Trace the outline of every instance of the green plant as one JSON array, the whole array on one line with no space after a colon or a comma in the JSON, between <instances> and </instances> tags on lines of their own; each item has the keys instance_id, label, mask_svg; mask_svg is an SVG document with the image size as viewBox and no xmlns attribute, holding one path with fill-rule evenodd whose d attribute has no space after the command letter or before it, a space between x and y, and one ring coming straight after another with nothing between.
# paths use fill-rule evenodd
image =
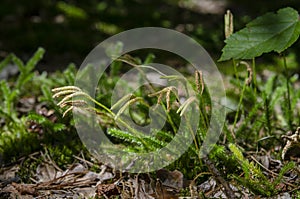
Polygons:
<instances>
[{"instance_id":1,"label":"green plant","mask_svg":"<svg viewBox=\"0 0 300 199\"><path fill-rule=\"evenodd\" d=\"M158 70L148 66L139 59L126 55L119 57L118 53L122 47L120 43L107 54L118 57L113 63L109 75L105 74L100 81L102 86L94 99L80 88L70 86L53 89L55 93L52 97L63 97L58 103L64 110L64 115L73 109L81 109L87 111L95 111L101 119L100 125L105 127L107 136L125 151L137 152L154 151L166 146L174 137L178 129L178 123L188 107L195 101L199 102L198 107L200 118L197 133L190 132L194 142L182 157L169 166L170 169L178 168L190 179L197 178L199 172L210 170L212 175L223 185L228 187L223 178L234 180L240 183L254 193L269 196L277 194L276 186L283 180L283 175L294 167L294 163L289 163L282 168L278 176L274 179L270 179L264 175L259 166L245 159L236 145L241 145L250 150L258 150L262 143L272 139L277 141L263 146L266 150L279 143L280 135L274 134L277 129L284 128L293 128L297 123L294 116L299 115L298 111L290 112L296 107L299 91L292 89L298 78L285 75L273 75L266 81L258 77L255 67L255 58L263 53L273 51L282 52L296 41L299 35L299 25L298 14L291 8L278 10L278 14L269 13L249 23L246 28L236 33L231 33L234 27L229 27L225 46L220 61L233 59L235 78L230 79L234 87L234 91L228 91L230 97L237 98L237 104L233 119L225 124L224 129L231 153L226 151L220 142L215 146L208 158L204 160L199 158L200 147L205 137L211 115L210 111L211 101L210 96L203 81L201 71L195 71L195 79L190 78L190 82L197 95L186 99L185 103L179 103L176 86L157 89L151 86L143 90L139 89L133 94L126 95L110 106L106 100L117 81L118 70L125 65L138 69L140 77L144 77L141 69L146 67L151 70ZM121 115L129 113L140 125L145 125L150 119L144 116L155 103L160 104L167 115L167 121L165 126L151 135L146 135L128 125ZM180 76L162 76L162 78L175 82L181 82ZM238 74L237 63L246 67L247 75ZM226 172L225 176L220 176L214 165L222 171ZM93 67L87 67L85 72L93 74ZM121 124L126 130L117 129L116 123ZM252 64L237 59L252 59ZM94 103L96 107L89 106L90 102ZM206 178L202 177L197 180L202 181ZM287 70L286 62L284 61L285 70ZM265 26L270 27L263 32ZM275 40L283 40L276 44ZM279 20L283 23L273 23ZM240 177L241 172L245 173Z\"/></svg>"},{"instance_id":2,"label":"green plant","mask_svg":"<svg viewBox=\"0 0 300 199\"><path fill-rule=\"evenodd\" d=\"M287 63L284 54L282 52L292 45L298 39L300 32L300 24L297 11L291 8L283 8L278 11L277 14L269 13L255 19L247 24L245 28L235 33L232 33L232 17L227 17L227 33L226 44L222 51L224 51L219 61L224 61L229 59L233 59L233 66L235 73L235 78L230 81L239 90L238 94L234 91L228 91L230 97L238 98L238 103L231 129L230 130L235 136L242 139L236 141L244 140L244 143L250 141L258 144L259 141L268 138L279 139L272 135L276 129L289 128L287 129L292 130L300 123L294 119L300 114L295 106L297 99L298 93L295 89L291 89L297 80L296 76L292 77L289 73ZM284 75L275 75L270 77L266 82L259 79L257 79L255 58L270 51L275 51L284 55L282 59ZM246 66L248 75L245 77L237 72L236 63L242 64ZM239 59L252 59L252 64L245 61L239 61ZM258 132L266 132L259 136ZM228 20L231 19L230 24Z\"/></svg>"},{"instance_id":3,"label":"green plant","mask_svg":"<svg viewBox=\"0 0 300 199\"><path fill-rule=\"evenodd\" d=\"M17 109L18 100L28 92L28 84L32 84L31 79L33 78L34 74L33 70L38 61L43 57L44 51L42 48L39 48L29 61L25 64L18 58L12 54L8 56L5 60L1 62L0 67L2 70L10 63L17 65L20 72L15 82L16 83L11 84L3 79L0 83L1 96L0 97L0 114L4 121L5 125L1 128L0 135L0 151L3 155L5 160L10 157L16 157L17 154L21 153L27 153L33 150L31 148L37 148L36 144L30 144L30 142L35 143L37 138L34 134L28 134L26 126L26 116L20 114L20 113Z\"/></svg>"},{"instance_id":4,"label":"green plant","mask_svg":"<svg viewBox=\"0 0 300 199\"><path fill-rule=\"evenodd\" d=\"M278 130L282 130L286 129L293 130L299 123L296 118L299 112L295 105L298 101L299 92L295 88L295 83L299 80L297 76L290 76L285 56L283 52L295 42L297 41L300 33L300 24L298 12L291 8L282 8L276 14L268 13L255 19L247 24L245 28L233 34L232 15L227 14L225 20L226 24L226 36L225 45L220 61L232 60L234 72L234 77L230 80L234 87L232 90L228 90L229 97L237 99L236 109L232 110L235 114L233 120L229 120L224 129L228 138L230 151L233 153L234 159L230 159L222 146L216 146L216 150L211 153L211 158L223 162L228 165L227 172L231 170L235 172L231 175L239 182L249 189L255 194L259 194L269 196L277 194L276 185L282 180L283 174L294 167L294 163L290 162L283 167L275 180L271 180L260 171L260 167L244 158L236 144L240 145L249 150L270 150L282 142ZM255 58L272 51L275 51L283 56L282 62L284 74L269 74L266 80L257 76ZM245 65L247 69L247 76L239 72L236 67L240 65ZM236 160L244 174L242 177L237 175L239 172L233 164ZM251 59L251 64L244 60Z\"/></svg>"},{"instance_id":5,"label":"green plant","mask_svg":"<svg viewBox=\"0 0 300 199\"><path fill-rule=\"evenodd\" d=\"M290 170L291 170L296 166L294 162L290 162L282 167L281 171L280 172L277 177L273 180L273 182L269 180L256 164L254 162L250 162L245 158L244 157L241 151L237 146L233 144L229 144L229 148L232 153L234 157L238 162L239 166L240 166L244 173L244 174L243 178L235 174L233 174L233 178L236 178L235 179L246 187L250 189L253 193L262 195L267 196L272 196L278 194L278 189L277 191L276 187L282 180L284 174Z\"/></svg>"},{"instance_id":6,"label":"green plant","mask_svg":"<svg viewBox=\"0 0 300 199\"><path fill-rule=\"evenodd\" d=\"M71 110L79 110L84 118L91 112L96 113L99 124L105 131L107 137L124 152L131 152L140 153L160 150L174 140L182 118L187 117L189 122L193 118L187 114L189 108L194 108L199 111L199 127L195 133L188 128L185 129L187 136L192 136L194 142L180 158L167 167L171 170L178 169L189 179L193 179L193 183L202 183L211 175L228 190L228 182L247 189L256 195L271 196L281 193L277 187L287 179L283 176L296 166L292 161L286 163L275 176L267 175L261 170L266 168L257 161L249 161L254 158L247 152L262 153L270 153L272 158L280 157L279 152L273 149L282 143L281 136L286 131L300 125L300 112L298 108L300 93L296 88L299 78L288 71L289 67L284 54L282 61L284 74L276 73L269 74L265 77L257 73L255 58L273 50L281 54L297 40L300 32L298 15L293 8L283 8L276 13L269 13L254 20L248 24L240 31L233 33L232 15L228 15L227 24L226 43L220 61L232 59L234 73L234 77L229 79L233 88L227 91L234 105L224 125L224 134L212 150L208 157L200 158L200 147L205 138L211 117L211 99L200 71L195 71L195 76L188 78L189 82L184 81L180 75L166 75L156 68L146 64L153 62L154 54L149 54L144 60L128 55L119 56L123 46L122 42L112 46L106 52L114 61L111 65L110 70L101 77L95 97L90 96L89 92L73 86L75 81L76 67L72 64L64 71L51 74L44 72L40 74L34 72L34 68L45 52L40 48L25 65L16 55L10 55L0 63L0 71L10 63L17 65L21 73L7 81L0 81L1 100L0 105L0 152L4 157L5 162L13 162L21 155L25 155L41 149L45 153L62 168L73 162L74 154L87 153L77 136L74 121L70 114ZM172 83L164 88L150 84L133 91L128 87L124 86L132 94L125 95L111 105L112 91L118 83L120 74L131 68L138 70L138 82L145 78L144 69L161 74L160 78ZM154 128L148 135L127 123L126 117L131 117L134 122L140 126L147 125L154 119L165 120L165 124L159 129ZM64 3L59 2L59 9L69 16L83 19L87 16L79 10ZM31 178L30 169L34 170L41 160L34 161L27 160L23 163L24 168L19 172L25 182ZM187 97L182 103L178 94L179 86L184 91L189 83L196 95ZM35 101L30 110L20 111L21 98L33 97ZM76 75L88 73L91 79L95 80L95 70L91 65ZM150 109L155 111L156 116L151 118L149 113ZM175 140L179 148L181 144L180 140ZM121 85L127 85L125 80ZM244 73L242 67L246 69Z\"/></svg>"},{"instance_id":7,"label":"green plant","mask_svg":"<svg viewBox=\"0 0 300 199\"><path fill-rule=\"evenodd\" d=\"M200 112L199 128L196 135L187 128L187 136L193 136L194 143L184 155L170 167L183 170L185 174L191 178L201 170L202 161L199 159L200 151L200 146L206 135L206 130L208 127L210 115L210 108L211 103L209 94L202 79L202 74L199 70L195 72L195 79L191 79L190 83L197 94L187 99L184 103L180 103L177 86L168 86L164 88L159 88L159 90L150 84L148 88L138 89L132 94L125 95L109 107L103 96L108 96L117 81L116 71L114 67L120 68L120 64L126 64L137 69L141 77L146 77L142 69L145 68L159 73L161 77L175 84L178 82L186 84L180 76L171 76L165 75L155 67L148 66L144 63L152 60L154 55L150 55L142 62L127 55L118 58L112 65L109 76L105 74L105 79L100 79L101 83L101 91L95 98L91 97L88 93L75 86L66 86L53 89L53 98L61 98L57 104L63 109L63 117L72 110L80 109L83 114L90 112L95 112L99 117L100 125L106 129L106 134L112 141L120 146L125 151L144 152L155 151L159 150L168 144L173 139L177 132L179 127L181 117L191 117L186 115L188 109L198 102ZM153 129L149 135L131 127L124 119L127 114L142 126L148 124L149 120L147 115L150 107L157 106L161 106L160 110L156 111L157 115L155 119L164 119L163 114L159 111L163 111L166 115L166 122L162 129ZM89 72L92 68L87 67L82 73ZM193 167L194 170L192 174L187 167ZM123 130L118 129L116 124L121 125ZM95 107L90 106L90 103L94 103ZM189 162L189 166L185 165ZM180 139L178 145L180 146Z\"/></svg>"},{"instance_id":8,"label":"green plant","mask_svg":"<svg viewBox=\"0 0 300 199\"><path fill-rule=\"evenodd\" d=\"M222 49L223 53L219 61L223 61L231 59L252 59L261 55L268 52L275 51L281 53L293 44L298 39L300 32L300 27L299 16L297 11L291 8L285 8L278 10L277 14L272 13L268 13L255 19L247 24L245 28L231 35L225 40L226 46Z\"/></svg>"},{"instance_id":9,"label":"green plant","mask_svg":"<svg viewBox=\"0 0 300 199\"><path fill-rule=\"evenodd\" d=\"M230 35L225 41L226 44L222 51L223 51L222 55L219 61L223 61L233 59L234 67L235 68L236 59L252 59L252 67L248 66L250 73L253 77L253 85L254 93L256 93L257 86L257 82L255 66L255 58L267 52L276 51L277 53L281 53L297 41L300 33L300 25L298 12L291 8L283 8L278 11L277 14L272 13L268 13L248 23L245 28L235 33ZM293 122L291 102L290 78L288 74L287 65L285 57L283 55L283 66L285 70L286 84L286 98L285 102L288 106L288 112L287 116L289 129L292 130L294 125ZM246 83L245 83L240 96L239 106L240 108L244 95ZM236 114L235 123L237 122L238 113L239 109L238 109ZM268 99L266 97L264 102L268 103ZM268 122L268 128L272 125ZM259 95L254 97L259 99ZM264 106L268 109L268 105ZM233 26L230 24L226 26ZM238 77L237 73L235 77ZM263 89L262 92L266 92Z\"/></svg>"},{"instance_id":10,"label":"green plant","mask_svg":"<svg viewBox=\"0 0 300 199\"><path fill-rule=\"evenodd\" d=\"M82 150L80 141L73 126L72 118L68 117L62 118L60 111L52 97L51 91L51 87L73 84L76 70L75 66L72 64L63 72L59 72L49 75L44 71L41 75L35 71L35 67L42 58L45 51L40 47L33 56L25 64L19 58L12 54L6 57L0 64L0 69L3 69L11 63L17 65L20 73L16 76L14 76L7 80L0 81L0 114L1 118L0 127L0 153L4 164L13 162L22 156L40 150L45 146L54 148L63 143L70 143L65 146L70 150L57 150L63 155L73 158L69 153L71 149L74 152ZM52 157L55 159L58 153Z\"/></svg>"}]
</instances>

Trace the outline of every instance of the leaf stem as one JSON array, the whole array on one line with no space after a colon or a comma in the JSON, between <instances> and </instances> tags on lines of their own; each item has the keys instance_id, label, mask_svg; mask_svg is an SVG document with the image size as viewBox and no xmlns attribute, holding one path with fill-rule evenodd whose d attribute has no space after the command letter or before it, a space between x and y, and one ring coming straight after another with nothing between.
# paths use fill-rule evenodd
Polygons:
<instances>
[{"instance_id":1,"label":"leaf stem","mask_svg":"<svg viewBox=\"0 0 300 199\"><path fill-rule=\"evenodd\" d=\"M244 95L245 90L247 85L246 82L245 82L243 86L241 95L239 101L238 107L236 112L234 121L233 125L233 129L235 129L238 118L242 103Z\"/></svg>"},{"instance_id":2,"label":"leaf stem","mask_svg":"<svg viewBox=\"0 0 300 199\"><path fill-rule=\"evenodd\" d=\"M252 63L253 77L253 82L254 90L254 94L256 94L257 89L257 85L256 70L256 65L255 58L252 59Z\"/></svg>"},{"instance_id":3,"label":"leaf stem","mask_svg":"<svg viewBox=\"0 0 300 199\"><path fill-rule=\"evenodd\" d=\"M234 75L237 80L238 80L238 74L237 69L236 62L233 58L232 61L232 62L234 70Z\"/></svg>"},{"instance_id":4,"label":"leaf stem","mask_svg":"<svg viewBox=\"0 0 300 199\"><path fill-rule=\"evenodd\" d=\"M286 61L286 57L284 53L283 56L283 63L285 71L286 80L287 96L288 112L288 122L289 128L292 132L293 129L292 122L292 114L291 103L290 88L289 84L290 80L288 73L287 63Z\"/></svg>"}]
</instances>

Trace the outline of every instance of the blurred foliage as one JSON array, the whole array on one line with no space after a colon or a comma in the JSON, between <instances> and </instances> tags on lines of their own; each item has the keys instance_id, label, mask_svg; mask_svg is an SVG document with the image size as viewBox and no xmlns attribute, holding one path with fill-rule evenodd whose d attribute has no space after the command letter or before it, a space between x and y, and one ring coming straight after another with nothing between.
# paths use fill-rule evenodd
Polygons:
<instances>
[{"instance_id":1,"label":"blurred foliage","mask_svg":"<svg viewBox=\"0 0 300 199\"><path fill-rule=\"evenodd\" d=\"M267 11L273 11L280 7L290 6L295 8L300 7L299 1L287 0L261 1L254 3L248 0L236 1L238 0L228 0L228 3L217 13L210 14L196 8L195 2L200 5L201 1L185 0L154 0L150 1L140 0L107 0L97 1L93 0L81 1L75 0L65 1L47 0L41 1L33 0L29 2L24 0L2 0L0 3L0 58L4 58L9 52L14 52L23 59L28 59L37 47L41 46L47 49L47 53L44 60L44 68L38 68L41 69L53 70L66 65L71 61L79 65L88 52L101 41L112 35L122 31L138 27L155 26L170 28L186 33L199 41L210 54L216 54L215 57L219 56L219 52L223 45L223 15L228 7L232 10L235 18L235 22L237 29L242 26L251 19ZM227 1L218 0L217 2L225 2ZM52 68L54 64L56 68Z\"/></svg>"},{"instance_id":2,"label":"blurred foliage","mask_svg":"<svg viewBox=\"0 0 300 199\"><path fill-rule=\"evenodd\" d=\"M228 5L214 14L204 13L193 4L198 1L186 0L154 0L150 1L132 0L109 0L97 1L93 0L83 1L74 0L70 1L52 1L48 0L40 1L34 0L30 1L2 0L0 3L0 24L1 28L0 35L0 57L5 57L6 53L14 52L24 58L28 58L38 46L42 46L48 50L44 61L50 65L59 63L59 66L63 66L72 61L78 64L82 61L84 56L96 45L104 39L121 31L133 28L148 26L157 26L175 29L186 33L196 38L210 53L219 52L223 45L223 23L221 23L225 9L229 8L233 11L237 27L241 26L255 16L287 5L296 8L300 6L298 1L289 0L284 2L279 0L271 1L259 1L254 4L248 0L239 1L233 0L228 0ZM223 2L222 0L216 2Z\"/></svg>"}]
</instances>

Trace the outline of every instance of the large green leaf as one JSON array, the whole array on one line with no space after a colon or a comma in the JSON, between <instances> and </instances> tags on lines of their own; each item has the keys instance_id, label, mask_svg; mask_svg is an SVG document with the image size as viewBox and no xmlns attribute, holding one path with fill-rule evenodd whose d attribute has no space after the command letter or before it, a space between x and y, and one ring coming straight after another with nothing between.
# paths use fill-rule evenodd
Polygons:
<instances>
[{"instance_id":1,"label":"large green leaf","mask_svg":"<svg viewBox=\"0 0 300 199\"><path fill-rule=\"evenodd\" d=\"M264 53L275 51L279 53L283 51L293 44L298 38L300 33L300 25L298 12L292 8L287 7L279 10L277 14L273 13L268 13L262 16L255 19L245 26L247 27L233 34L228 38L225 41L226 44L222 51L222 55L219 61L224 61L230 59L251 59L259 56Z\"/></svg>"}]
</instances>

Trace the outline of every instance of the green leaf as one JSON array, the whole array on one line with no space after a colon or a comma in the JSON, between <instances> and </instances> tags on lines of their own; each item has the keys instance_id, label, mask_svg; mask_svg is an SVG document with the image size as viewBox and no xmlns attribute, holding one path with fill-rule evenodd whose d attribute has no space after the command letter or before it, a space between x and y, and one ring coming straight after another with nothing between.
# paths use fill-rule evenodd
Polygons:
<instances>
[{"instance_id":1,"label":"green leaf","mask_svg":"<svg viewBox=\"0 0 300 199\"><path fill-rule=\"evenodd\" d=\"M69 85L73 85L75 81L76 68L75 64L71 63L72 64L69 64L67 68L63 73L64 76L66 80Z\"/></svg>"},{"instance_id":2,"label":"green leaf","mask_svg":"<svg viewBox=\"0 0 300 199\"><path fill-rule=\"evenodd\" d=\"M42 59L45 52L45 50L44 49L40 47L30 59L27 63L26 66L26 70L28 73L34 69L38 62Z\"/></svg>"},{"instance_id":3,"label":"green leaf","mask_svg":"<svg viewBox=\"0 0 300 199\"><path fill-rule=\"evenodd\" d=\"M10 53L5 59L0 62L0 72L11 62L12 56Z\"/></svg>"},{"instance_id":4,"label":"green leaf","mask_svg":"<svg viewBox=\"0 0 300 199\"><path fill-rule=\"evenodd\" d=\"M60 11L64 12L64 14L71 18L84 19L88 18L87 17L87 13L82 9L73 5L65 3L66 2L60 1L57 3L57 7Z\"/></svg>"},{"instance_id":5,"label":"green leaf","mask_svg":"<svg viewBox=\"0 0 300 199\"><path fill-rule=\"evenodd\" d=\"M25 71L25 67L23 61L16 56L17 55L12 54L12 60L18 67L20 71L21 72Z\"/></svg>"},{"instance_id":6,"label":"green leaf","mask_svg":"<svg viewBox=\"0 0 300 199\"><path fill-rule=\"evenodd\" d=\"M225 40L226 45L222 50L222 55L219 61L223 61L231 59L251 59L259 56L263 54L268 52L275 51L279 53L283 51L289 47L298 39L300 32L300 25L298 12L292 8L287 7L279 10L277 14L273 13L268 13L260 17L259 17L247 24L245 28L235 33Z\"/></svg>"},{"instance_id":7,"label":"green leaf","mask_svg":"<svg viewBox=\"0 0 300 199\"><path fill-rule=\"evenodd\" d=\"M53 127L54 132L58 132L64 130L66 127L66 125L61 123L55 123L54 122Z\"/></svg>"},{"instance_id":8,"label":"green leaf","mask_svg":"<svg viewBox=\"0 0 300 199\"><path fill-rule=\"evenodd\" d=\"M143 64L145 65L153 63L154 58L155 60L155 55L151 53L149 54L148 54Z\"/></svg>"},{"instance_id":9,"label":"green leaf","mask_svg":"<svg viewBox=\"0 0 300 199\"><path fill-rule=\"evenodd\" d=\"M38 48L38 49L35 53L26 64L24 67L24 63L19 58L14 55L13 55L12 59L14 63L18 66L21 73L20 74L16 82L16 88L20 89L29 81L34 77L34 73L33 70L39 61L42 59L45 52L46 51L42 48Z\"/></svg>"},{"instance_id":10,"label":"green leaf","mask_svg":"<svg viewBox=\"0 0 300 199\"><path fill-rule=\"evenodd\" d=\"M41 90L45 99L46 102L47 100L51 102L53 102L52 94L49 87L45 85L42 85L41 88Z\"/></svg>"},{"instance_id":11,"label":"green leaf","mask_svg":"<svg viewBox=\"0 0 300 199\"><path fill-rule=\"evenodd\" d=\"M22 90L22 89L27 82L33 79L34 75L34 73L25 74L25 73L23 74L21 73L18 78L16 84L16 88Z\"/></svg>"},{"instance_id":12,"label":"green leaf","mask_svg":"<svg viewBox=\"0 0 300 199\"><path fill-rule=\"evenodd\" d=\"M246 160L243 155L239 148L235 145L235 144L231 143L230 142L229 147L230 150L237 159L242 162Z\"/></svg>"},{"instance_id":13,"label":"green leaf","mask_svg":"<svg viewBox=\"0 0 300 199\"><path fill-rule=\"evenodd\" d=\"M110 128L107 132L109 135L121 140L125 140L124 141L129 143L132 144L136 144L141 145L140 138L129 133L124 131L113 128L111 130Z\"/></svg>"}]
</instances>

